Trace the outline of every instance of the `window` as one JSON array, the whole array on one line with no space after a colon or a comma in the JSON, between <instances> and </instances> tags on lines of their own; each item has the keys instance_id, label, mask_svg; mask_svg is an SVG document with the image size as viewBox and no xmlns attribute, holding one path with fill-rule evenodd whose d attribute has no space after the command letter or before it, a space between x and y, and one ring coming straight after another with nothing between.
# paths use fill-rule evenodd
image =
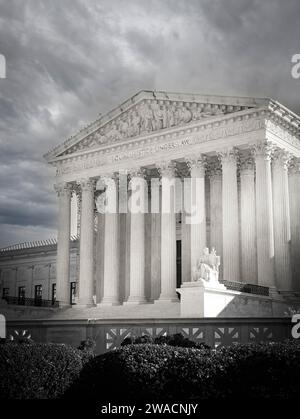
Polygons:
<instances>
[{"instance_id":1,"label":"window","mask_svg":"<svg viewBox=\"0 0 300 419\"><path fill-rule=\"evenodd\" d=\"M23 305L25 304L25 286L22 286L18 287L18 304Z\"/></svg>"},{"instance_id":2,"label":"window","mask_svg":"<svg viewBox=\"0 0 300 419\"><path fill-rule=\"evenodd\" d=\"M9 288L3 288L2 293L2 299L4 299L9 296Z\"/></svg>"},{"instance_id":3,"label":"window","mask_svg":"<svg viewBox=\"0 0 300 419\"><path fill-rule=\"evenodd\" d=\"M53 305L56 300L56 283L53 283L52 286L52 292L51 297L52 303Z\"/></svg>"},{"instance_id":4,"label":"window","mask_svg":"<svg viewBox=\"0 0 300 419\"><path fill-rule=\"evenodd\" d=\"M35 288L34 298L35 300L35 305L41 305L42 299L42 285L36 285Z\"/></svg>"},{"instance_id":5,"label":"window","mask_svg":"<svg viewBox=\"0 0 300 419\"><path fill-rule=\"evenodd\" d=\"M73 305L75 304L75 300L76 288L76 282L71 282L70 285L70 304Z\"/></svg>"}]
</instances>

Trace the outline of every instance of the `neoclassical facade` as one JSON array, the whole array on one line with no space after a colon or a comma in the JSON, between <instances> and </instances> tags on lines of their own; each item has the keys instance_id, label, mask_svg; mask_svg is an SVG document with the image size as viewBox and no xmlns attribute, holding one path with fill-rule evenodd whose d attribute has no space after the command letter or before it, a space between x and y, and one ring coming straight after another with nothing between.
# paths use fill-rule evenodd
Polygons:
<instances>
[{"instance_id":1,"label":"neoclassical facade","mask_svg":"<svg viewBox=\"0 0 300 419\"><path fill-rule=\"evenodd\" d=\"M274 100L238 97L207 96L150 91L142 91L89 125L47 154L45 158L56 170L56 188L59 208L56 283L56 297L61 306L69 306L71 197L76 193L79 210L79 249L77 299L77 307L146 304L168 304L179 301L176 290L182 283L191 281L191 272L204 247L214 247L221 258L220 278L226 283L241 283L264 287L284 295L300 292L300 117ZM129 194L139 189L139 205L146 210L134 213L130 210L133 200L119 199L124 190ZM200 216L196 223L189 223L189 204ZM110 202L112 210L102 213L100 203L103 199ZM190 195L179 185L184 183L190 178Z\"/></svg>"},{"instance_id":2,"label":"neoclassical facade","mask_svg":"<svg viewBox=\"0 0 300 419\"><path fill-rule=\"evenodd\" d=\"M57 242L54 238L49 240L21 243L0 249L0 304L2 299L9 297L14 305L27 303L33 306L36 296L43 300L43 305L52 306L56 298L56 272ZM75 302L75 296L76 284L78 280L78 259L79 255L78 242L77 237L71 237L70 244L69 303Z\"/></svg>"}]
</instances>

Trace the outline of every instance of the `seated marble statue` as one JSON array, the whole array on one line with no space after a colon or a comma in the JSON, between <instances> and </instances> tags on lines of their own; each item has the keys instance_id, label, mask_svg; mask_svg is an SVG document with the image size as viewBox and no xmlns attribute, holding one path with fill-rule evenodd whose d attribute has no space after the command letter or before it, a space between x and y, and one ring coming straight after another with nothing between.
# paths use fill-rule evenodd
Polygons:
<instances>
[{"instance_id":1,"label":"seated marble statue","mask_svg":"<svg viewBox=\"0 0 300 419\"><path fill-rule=\"evenodd\" d=\"M204 281L213 283L218 282L219 272L220 260L220 256L217 256L216 253L215 248L212 248L210 253L207 247L203 249L203 253L197 262L196 266L192 270L192 281Z\"/></svg>"}]
</instances>

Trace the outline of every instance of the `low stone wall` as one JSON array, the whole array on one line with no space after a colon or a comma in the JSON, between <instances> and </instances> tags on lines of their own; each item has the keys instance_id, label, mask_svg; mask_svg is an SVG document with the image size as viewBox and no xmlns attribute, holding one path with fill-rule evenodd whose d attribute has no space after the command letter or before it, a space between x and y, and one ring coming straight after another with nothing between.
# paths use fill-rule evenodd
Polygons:
<instances>
[{"instance_id":1,"label":"low stone wall","mask_svg":"<svg viewBox=\"0 0 300 419\"><path fill-rule=\"evenodd\" d=\"M217 318L244 317L249 318L256 317L277 318L287 316L291 310L300 311L300 297L298 293L283 293L272 289L268 289L268 295L260 295L228 289L222 284L218 282L213 283L202 281L196 281L183 283L181 287L176 290L181 294L180 307L180 316L183 318L208 318L212 317Z\"/></svg>"},{"instance_id":2,"label":"low stone wall","mask_svg":"<svg viewBox=\"0 0 300 419\"><path fill-rule=\"evenodd\" d=\"M154 337L167 334L181 333L188 338L198 342L204 342L213 347L238 343L269 341L280 341L291 337L291 330L293 325L290 318L225 318L208 318L204 319L178 319L144 320L130 319L122 320L118 319L114 320L20 320L12 320L7 322L7 336L17 330L27 330L36 342L45 342L64 343L78 346L81 340L85 340L89 337L96 341L96 353L102 353L118 347L125 338L131 335L150 335Z\"/></svg>"}]
</instances>

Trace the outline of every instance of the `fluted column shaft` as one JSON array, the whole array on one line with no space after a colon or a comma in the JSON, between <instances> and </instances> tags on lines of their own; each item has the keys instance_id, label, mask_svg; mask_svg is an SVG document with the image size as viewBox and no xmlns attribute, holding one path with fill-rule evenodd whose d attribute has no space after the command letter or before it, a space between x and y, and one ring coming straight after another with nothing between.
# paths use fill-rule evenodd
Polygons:
<instances>
[{"instance_id":1,"label":"fluted column shaft","mask_svg":"<svg viewBox=\"0 0 300 419\"><path fill-rule=\"evenodd\" d=\"M57 283L56 288L56 298L59 302L60 306L70 305L70 284L69 280L70 264L70 235L71 213L71 187L67 184L60 185L56 185L55 188L58 195L59 201L58 224L57 254L57 268L56 279Z\"/></svg>"},{"instance_id":2,"label":"fluted column shaft","mask_svg":"<svg viewBox=\"0 0 300 419\"><path fill-rule=\"evenodd\" d=\"M79 281L78 304L80 306L89 306L93 305L94 285L94 181L90 179L87 179L80 181L81 191L81 213L80 236L80 260Z\"/></svg>"},{"instance_id":3,"label":"fluted column shaft","mask_svg":"<svg viewBox=\"0 0 300 419\"><path fill-rule=\"evenodd\" d=\"M223 230L223 261L224 271L223 278L228 281L240 281L239 241L238 201L237 176L237 167L236 154L235 150L231 149L219 154L222 165L222 206L223 210L222 214Z\"/></svg>"},{"instance_id":4,"label":"fluted column shaft","mask_svg":"<svg viewBox=\"0 0 300 419\"><path fill-rule=\"evenodd\" d=\"M279 150L275 152L273 160L273 197L274 219L274 232L275 254L275 261L276 283L279 289L288 291L292 289L292 277L290 253L291 235L289 198L288 179L288 163L291 156L283 150Z\"/></svg>"},{"instance_id":5,"label":"fluted column shaft","mask_svg":"<svg viewBox=\"0 0 300 419\"><path fill-rule=\"evenodd\" d=\"M188 214L185 218L186 223L190 226L190 238L191 242L190 247L190 256L191 268L195 267L199 258L207 244L206 231L206 218L205 195L205 169L206 161L205 156L201 155L198 157L191 157L186 159L190 172L190 193L188 209Z\"/></svg>"},{"instance_id":6,"label":"fluted column shaft","mask_svg":"<svg viewBox=\"0 0 300 419\"><path fill-rule=\"evenodd\" d=\"M299 259L300 251L300 159L293 159L290 169L289 182L290 211L291 223L291 247L292 269L292 289L299 292L300 290L300 257Z\"/></svg>"},{"instance_id":7,"label":"fluted column shaft","mask_svg":"<svg viewBox=\"0 0 300 419\"><path fill-rule=\"evenodd\" d=\"M262 143L255 146L254 150L256 173L256 224L257 246L257 258L258 284L265 286L275 287L274 256L274 241L273 218L272 186L271 169L271 153L272 149L268 143Z\"/></svg>"},{"instance_id":8,"label":"fluted column shaft","mask_svg":"<svg viewBox=\"0 0 300 419\"><path fill-rule=\"evenodd\" d=\"M221 256L222 263L220 268L222 269L223 265L223 259L222 255L223 249L222 212L222 170L219 162L212 163L209 171L210 185L210 245L216 249L216 253Z\"/></svg>"},{"instance_id":9,"label":"fluted column shaft","mask_svg":"<svg viewBox=\"0 0 300 419\"><path fill-rule=\"evenodd\" d=\"M111 178L106 180L107 186L105 194L107 202L109 203L105 209L104 234L104 238L105 242L104 247L104 253L103 296L101 303L111 305L119 304L119 228L118 200L117 183L116 178Z\"/></svg>"},{"instance_id":10,"label":"fluted column shaft","mask_svg":"<svg viewBox=\"0 0 300 419\"><path fill-rule=\"evenodd\" d=\"M131 188L130 207L131 220L130 227L130 286L129 297L126 303L142 303L146 302L145 293L145 214L147 211L147 185L142 171L137 170L131 173L130 190Z\"/></svg>"},{"instance_id":11,"label":"fluted column shaft","mask_svg":"<svg viewBox=\"0 0 300 419\"><path fill-rule=\"evenodd\" d=\"M254 162L252 157L248 156L246 157L241 157L240 178L240 194L241 238L241 251L242 273L242 281L246 283L257 284L257 270L256 247L256 231L255 198L255 181Z\"/></svg>"},{"instance_id":12,"label":"fluted column shaft","mask_svg":"<svg viewBox=\"0 0 300 419\"><path fill-rule=\"evenodd\" d=\"M159 168L161 176L161 195L162 199L161 212L161 293L158 301L177 301L178 299L176 293L176 225L175 202L174 196L175 192L175 177L174 166L171 164L162 164Z\"/></svg>"}]
</instances>

